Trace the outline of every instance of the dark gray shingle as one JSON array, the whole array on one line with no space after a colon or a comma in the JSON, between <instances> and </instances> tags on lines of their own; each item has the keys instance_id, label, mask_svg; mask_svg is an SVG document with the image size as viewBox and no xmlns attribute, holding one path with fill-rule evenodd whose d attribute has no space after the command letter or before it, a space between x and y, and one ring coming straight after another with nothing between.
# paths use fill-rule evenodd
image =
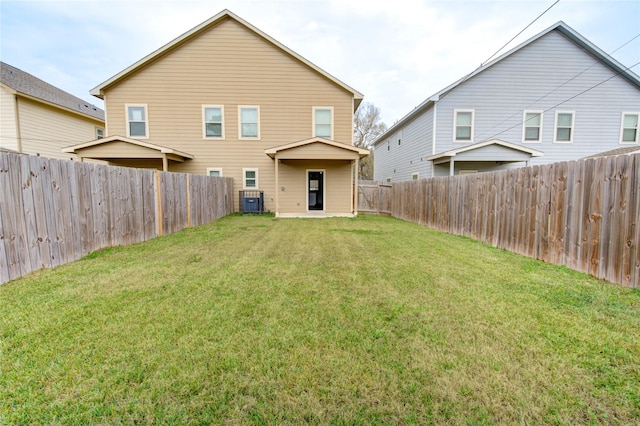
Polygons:
<instances>
[{"instance_id":1,"label":"dark gray shingle","mask_svg":"<svg viewBox=\"0 0 640 426\"><path fill-rule=\"evenodd\" d=\"M3 62L0 62L0 81L7 86L20 93L67 108L104 121L105 117L104 111L88 102L74 96L28 73Z\"/></svg>"}]
</instances>

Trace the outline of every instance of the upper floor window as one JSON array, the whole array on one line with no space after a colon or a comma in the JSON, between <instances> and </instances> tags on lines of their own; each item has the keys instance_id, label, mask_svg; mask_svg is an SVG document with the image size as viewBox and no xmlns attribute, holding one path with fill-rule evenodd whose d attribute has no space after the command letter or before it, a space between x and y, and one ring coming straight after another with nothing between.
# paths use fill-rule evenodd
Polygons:
<instances>
[{"instance_id":1,"label":"upper floor window","mask_svg":"<svg viewBox=\"0 0 640 426\"><path fill-rule=\"evenodd\" d=\"M313 120L314 136L319 137L330 139L333 139L333 107L313 107Z\"/></svg>"},{"instance_id":2,"label":"upper floor window","mask_svg":"<svg viewBox=\"0 0 640 426\"><path fill-rule=\"evenodd\" d=\"M126 105L127 113L127 136L139 138L148 138L148 128L147 109L147 105Z\"/></svg>"},{"instance_id":3,"label":"upper floor window","mask_svg":"<svg viewBox=\"0 0 640 426\"><path fill-rule=\"evenodd\" d=\"M260 139L260 112L258 106L239 106L239 135L240 139Z\"/></svg>"},{"instance_id":4,"label":"upper floor window","mask_svg":"<svg viewBox=\"0 0 640 426\"><path fill-rule=\"evenodd\" d=\"M638 144L639 142L639 135L638 128L640 113L623 113L622 120L621 139L621 143Z\"/></svg>"},{"instance_id":5,"label":"upper floor window","mask_svg":"<svg viewBox=\"0 0 640 426\"><path fill-rule=\"evenodd\" d=\"M96 139L100 139L104 138L104 130L101 128L96 128Z\"/></svg>"},{"instance_id":6,"label":"upper floor window","mask_svg":"<svg viewBox=\"0 0 640 426\"><path fill-rule=\"evenodd\" d=\"M524 111L524 117L523 142L541 142L542 118L542 111Z\"/></svg>"},{"instance_id":7,"label":"upper floor window","mask_svg":"<svg viewBox=\"0 0 640 426\"><path fill-rule=\"evenodd\" d=\"M474 110L454 110L455 120L455 136L454 141L459 142L469 142L473 140L473 134Z\"/></svg>"},{"instance_id":8,"label":"upper floor window","mask_svg":"<svg viewBox=\"0 0 640 426\"><path fill-rule=\"evenodd\" d=\"M203 120L204 138L209 138L224 139L224 115L222 106L206 105L203 108Z\"/></svg>"},{"instance_id":9,"label":"upper floor window","mask_svg":"<svg viewBox=\"0 0 640 426\"><path fill-rule=\"evenodd\" d=\"M556 112L556 119L555 138L554 142L559 143L572 143L573 139L574 116L574 112Z\"/></svg>"}]
</instances>

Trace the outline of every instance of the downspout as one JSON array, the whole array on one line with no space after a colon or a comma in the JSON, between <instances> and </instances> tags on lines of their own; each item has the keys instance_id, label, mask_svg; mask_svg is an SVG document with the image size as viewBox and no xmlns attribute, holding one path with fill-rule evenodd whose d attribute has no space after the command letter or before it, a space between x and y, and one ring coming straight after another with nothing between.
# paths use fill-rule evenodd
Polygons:
<instances>
[{"instance_id":1,"label":"downspout","mask_svg":"<svg viewBox=\"0 0 640 426\"><path fill-rule=\"evenodd\" d=\"M16 129L16 136L17 140L16 145L16 149L19 153L23 153L22 144L21 132L20 119L18 101L18 95L14 93L14 101L15 99L14 106L15 119Z\"/></svg>"}]
</instances>

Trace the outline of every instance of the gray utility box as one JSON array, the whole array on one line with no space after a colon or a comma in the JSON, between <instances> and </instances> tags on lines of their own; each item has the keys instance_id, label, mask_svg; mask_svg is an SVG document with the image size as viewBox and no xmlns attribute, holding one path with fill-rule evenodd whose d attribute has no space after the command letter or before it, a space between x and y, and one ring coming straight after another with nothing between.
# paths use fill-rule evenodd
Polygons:
<instances>
[{"instance_id":1,"label":"gray utility box","mask_svg":"<svg viewBox=\"0 0 640 426\"><path fill-rule=\"evenodd\" d=\"M264 196L263 191L253 190L244 190L239 192L239 209L241 213L246 214L260 214L264 213Z\"/></svg>"}]
</instances>

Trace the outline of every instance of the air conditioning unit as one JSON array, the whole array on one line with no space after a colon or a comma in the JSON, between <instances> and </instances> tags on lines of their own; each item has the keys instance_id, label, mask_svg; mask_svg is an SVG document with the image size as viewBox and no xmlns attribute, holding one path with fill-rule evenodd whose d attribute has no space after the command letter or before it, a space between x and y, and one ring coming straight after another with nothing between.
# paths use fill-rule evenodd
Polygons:
<instances>
[{"instance_id":1,"label":"air conditioning unit","mask_svg":"<svg viewBox=\"0 0 640 426\"><path fill-rule=\"evenodd\" d=\"M264 213L264 196L263 191L253 190L244 190L239 192L239 209L241 213L246 214L260 214Z\"/></svg>"}]
</instances>

